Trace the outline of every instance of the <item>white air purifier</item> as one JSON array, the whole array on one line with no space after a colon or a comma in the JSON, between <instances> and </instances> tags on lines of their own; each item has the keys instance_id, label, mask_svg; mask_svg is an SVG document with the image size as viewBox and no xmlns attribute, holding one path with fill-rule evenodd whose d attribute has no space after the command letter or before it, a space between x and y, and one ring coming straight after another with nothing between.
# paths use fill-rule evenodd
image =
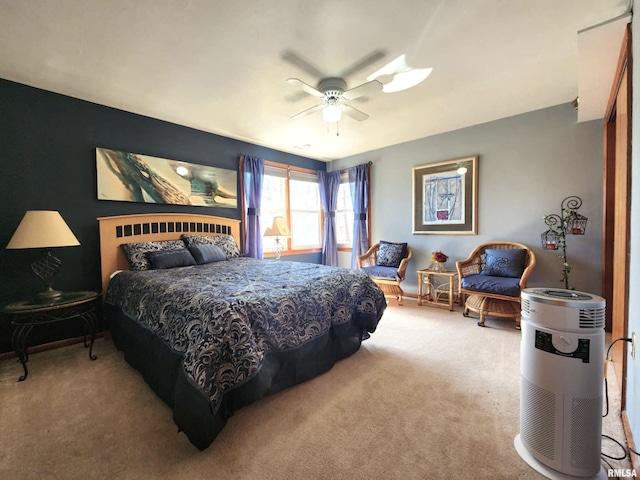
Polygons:
<instances>
[{"instance_id":1,"label":"white air purifier","mask_svg":"<svg viewBox=\"0 0 640 480\"><path fill-rule=\"evenodd\" d=\"M521 293L522 316L521 321L521 342L520 433L514 439L516 451L532 467L547 478L558 479L591 478L607 478L600 461L601 445L605 342L605 299L579 291L547 288L526 288Z\"/></svg>"}]
</instances>

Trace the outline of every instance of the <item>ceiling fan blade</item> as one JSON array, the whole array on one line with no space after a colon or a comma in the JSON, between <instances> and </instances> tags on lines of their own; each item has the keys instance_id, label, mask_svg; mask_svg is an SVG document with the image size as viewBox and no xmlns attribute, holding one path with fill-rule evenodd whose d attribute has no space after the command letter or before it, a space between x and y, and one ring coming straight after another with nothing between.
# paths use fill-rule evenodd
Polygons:
<instances>
[{"instance_id":1,"label":"ceiling fan blade","mask_svg":"<svg viewBox=\"0 0 640 480\"><path fill-rule=\"evenodd\" d=\"M340 107L343 113L348 116L358 121L363 121L370 117L369 115L346 104L341 104Z\"/></svg>"},{"instance_id":2,"label":"ceiling fan blade","mask_svg":"<svg viewBox=\"0 0 640 480\"><path fill-rule=\"evenodd\" d=\"M352 100L364 96L370 95L377 92L381 91L383 87L382 83L376 80L365 83L343 92L343 98L346 100Z\"/></svg>"},{"instance_id":3,"label":"ceiling fan blade","mask_svg":"<svg viewBox=\"0 0 640 480\"><path fill-rule=\"evenodd\" d=\"M319 98L323 98L324 94L315 88L296 78L291 78L287 79L288 83L301 89L307 93L311 95Z\"/></svg>"},{"instance_id":4,"label":"ceiling fan blade","mask_svg":"<svg viewBox=\"0 0 640 480\"><path fill-rule=\"evenodd\" d=\"M299 113L292 116L291 117L292 119L301 118L309 115L317 111L318 111L322 110L325 106L324 104L320 104L315 106L314 106Z\"/></svg>"},{"instance_id":5,"label":"ceiling fan blade","mask_svg":"<svg viewBox=\"0 0 640 480\"><path fill-rule=\"evenodd\" d=\"M318 78L318 79L324 77L324 74L311 64L294 52L289 50L285 50L281 55L281 58L296 67L308 73L313 77Z\"/></svg>"},{"instance_id":6,"label":"ceiling fan blade","mask_svg":"<svg viewBox=\"0 0 640 480\"><path fill-rule=\"evenodd\" d=\"M285 96L285 101L289 102L290 103L295 103L305 98L309 98L307 92L301 90Z\"/></svg>"},{"instance_id":7,"label":"ceiling fan blade","mask_svg":"<svg viewBox=\"0 0 640 480\"><path fill-rule=\"evenodd\" d=\"M338 77L346 78L368 67L372 64L386 56L386 52L380 49L373 52L368 55L362 59L358 61L343 71Z\"/></svg>"}]
</instances>

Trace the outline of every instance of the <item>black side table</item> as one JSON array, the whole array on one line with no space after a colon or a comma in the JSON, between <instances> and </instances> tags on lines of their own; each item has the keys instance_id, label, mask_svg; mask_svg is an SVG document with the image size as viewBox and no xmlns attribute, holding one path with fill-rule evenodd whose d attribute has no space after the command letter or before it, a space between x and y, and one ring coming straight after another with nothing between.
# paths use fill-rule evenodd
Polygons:
<instances>
[{"instance_id":1,"label":"black side table","mask_svg":"<svg viewBox=\"0 0 640 480\"><path fill-rule=\"evenodd\" d=\"M26 345L26 341L30 333L35 326L75 319L81 319L85 327L84 340L84 346L89 349L89 358L94 361L97 357L92 352L98 321L95 313L96 305L100 293L92 291L84 291L80 292L65 292L56 300L45 303L39 302L35 300L17 301L3 307L2 312L10 317L11 325L15 327L12 336L12 345L17 356L24 369L24 374L18 380L23 381L27 378L28 372L26 364L28 360L28 353ZM91 338L87 344L87 332Z\"/></svg>"}]
</instances>

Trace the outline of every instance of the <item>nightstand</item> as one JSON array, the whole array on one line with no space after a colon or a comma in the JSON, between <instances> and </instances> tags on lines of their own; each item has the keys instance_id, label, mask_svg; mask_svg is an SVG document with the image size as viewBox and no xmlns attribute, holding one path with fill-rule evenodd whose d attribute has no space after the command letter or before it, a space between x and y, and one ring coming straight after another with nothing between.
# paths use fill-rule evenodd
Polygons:
<instances>
[{"instance_id":1,"label":"nightstand","mask_svg":"<svg viewBox=\"0 0 640 480\"><path fill-rule=\"evenodd\" d=\"M19 360L23 367L24 373L18 380L23 381L27 378L28 372L27 366L28 356L26 341L33 328L42 325L69 320L80 319L83 323L85 328L84 341L84 346L89 349L89 358L94 361L97 357L92 352L97 326L96 305L99 301L100 293L92 291L83 291L79 292L64 292L58 299L45 303L34 300L18 301L7 305L2 309L2 313L10 318L10 322L14 329L12 336L12 345ZM90 338L87 343L87 333Z\"/></svg>"},{"instance_id":2,"label":"nightstand","mask_svg":"<svg viewBox=\"0 0 640 480\"><path fill-rule=\"evenodd\" d=\"M450 311L454 311L454 303L457 302L462 306L462 298L457 291L458 275L457 271L453 270L441 270L424 269L417 271L418 275L418 305L422 305L423 301L429 305L443 307L447 307ZM426 287L426 292L422 293Z\"/></svg>"}]
</instances>

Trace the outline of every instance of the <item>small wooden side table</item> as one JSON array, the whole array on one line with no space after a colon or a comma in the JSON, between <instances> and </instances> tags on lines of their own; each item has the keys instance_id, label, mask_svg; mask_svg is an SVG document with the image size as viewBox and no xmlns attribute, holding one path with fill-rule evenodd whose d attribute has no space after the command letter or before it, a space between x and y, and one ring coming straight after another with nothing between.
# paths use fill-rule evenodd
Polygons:
<instances>
[{"instance_id":1,"label":"small wooden side table","mask_svg":"<svg viewBox=\"0 0 640 480\"><path fill-rule=\"evenodd\" d=\"M445 270L441 271L430 269L417 270L418 276L418 305L422 305L423 301L427 304L447 308L453 312L455 302L462 306L462 297L458 292L458 273L454 270Z\"/></svg>"},{"instance_id":2,"label":"small wooden side table","mask_svg":"<svg viewBox=\"0 0 640 480\"><path fill-rule=\"evenodd\" d=\"M34 327L41 325L68 320L79 319L83 322L85 328L84 343L85 348L89 348L89 358L94 361L97 357L91 352L94 344L98 321L95 313L96 305L101 293L90 291L82 291L80 292L65 292L58 298L50 302L44 303L35 300L17 301L3 307L2 313L9 316L11 324L14 328L12 336L12 345L18 359L23 366L24 374L18 380L23 381L28 377L28 370L26 364L28 360L28 353L26 343L27 338ZM91 338L87 344L87 332Z\"/></svg>"}]
</instances>

